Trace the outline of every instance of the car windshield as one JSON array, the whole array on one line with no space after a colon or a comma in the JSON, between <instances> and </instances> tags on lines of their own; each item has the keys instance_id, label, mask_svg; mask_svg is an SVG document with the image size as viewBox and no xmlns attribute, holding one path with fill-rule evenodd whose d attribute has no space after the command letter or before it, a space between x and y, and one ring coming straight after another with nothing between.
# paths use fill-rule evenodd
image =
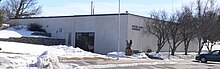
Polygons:
<instances>
[{"instance_id":1,"label":"car windshield","mask_svg":"<svg viewBox=\"0 0 220 69\"><path fill-rule=\"evenodd\" d=\"M213 51L211 52L209 53L211 54L219 54L219 51Z\"/></svg>"}]
</instances>

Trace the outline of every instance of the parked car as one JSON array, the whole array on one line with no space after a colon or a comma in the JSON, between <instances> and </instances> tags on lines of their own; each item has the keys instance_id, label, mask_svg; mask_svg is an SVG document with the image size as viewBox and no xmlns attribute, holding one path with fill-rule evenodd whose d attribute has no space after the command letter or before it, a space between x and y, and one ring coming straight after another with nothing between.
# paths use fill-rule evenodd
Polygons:
<instances>
[{"instance_id":1,"label":"parked car","mask_svg":"<svg viewBox=\"0 0 220 69\"><path fill-rule=\"evenodd\" d=\"M197 55L195 59L201 61L199 62L206 63L208 61L220 61L220 50L216 50L212 51L206 54L203 54Z\"/></svg>"}]
</instances>

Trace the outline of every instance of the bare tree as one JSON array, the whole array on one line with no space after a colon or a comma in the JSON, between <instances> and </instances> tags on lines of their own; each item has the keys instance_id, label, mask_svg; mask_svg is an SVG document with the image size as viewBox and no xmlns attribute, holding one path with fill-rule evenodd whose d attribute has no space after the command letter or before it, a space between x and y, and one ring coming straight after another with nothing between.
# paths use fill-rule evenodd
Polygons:
<instances>
[{"instance_id":1,"label":"bare tree","mask_svg":"<svg viewBox=\"0 0 220 69\"><path fill-rule=\"evenodd\" d=\"M204 1L200 0L196 0L196 6L184 6L181 12L174 13L173 15L168 15L165 11L159 12L155 12L151 13L151 16L153 20L148 20L146 23L146 28L149 33L157 37L157 46L158 48L156 52L159 53L165 43L168 43L170 47L171 51L171 55L175 55L174 54L178 46L180 46L181 43L183 43L185 48L185 55L187 55L189 45L192 39L197 38L199 42L198 41L199 50L198 54L200 54L201 50L205 44L209 51L211 51L213 46L217 43L216 42L220 40L220 36L219 38L220 33L219 28L220 30L220 13L219 8L216 4L216 0L206 0ZM210 46L209 44L211 44L211 48Z\"/></svg>"},{"instance_id":2,"label":"bare tree","mask_svg":"<svg viewBox=\"0 0 220 69\"><path fill-rule=\"evenodd\" d=\"M4 20L4 15L5 15L3 10L0 6L0 26L3 24Z\"/></svg>"},{"instance_id":3,"label":"bare tree","mask_svg":"<svg viewBox=\"0 0 220 69\"><path fill-rule=\"evenodd\" d=\"M180 34L182 37L182 38L184 45L185 49L184 47L185 53L186 56L188 51L188 50L190 42L191 42L191 40L195 38L196 24L194 23L195 21L194 22L195 19L193 15L193 13L192 6L184 6L182 10L179 14L178 21L179 22L181 27L180 28Z\"/></svg>"},{"instance_id":4,"label":"bare tree","mask_svg":"<svg viewBox=\"0 0 220 69\"><path fill-rule=\"evenodd\" d=\"M207 39L206 46L209 52L212 51L212 47L216 44L216 42L220 40L219 36L220 34L220 30L219 32L220 27L219 16L216 12L212 11L208 11L210 12L207 12L205 17L206 17L207 22L209 25L208 24L208 29L205 29L209 32L207 32L208 34L204 37Z\"/></svg>"},{"instance_id":5,"label":"bare tree","mask_svg":"<svg viewBox=\"0 0 220 69\"><path fill-rule=\"evenodd\" d=\"M197 0L196 5L197 3L196 9L197 7L196 11L197 11L196 13L197 17L196 15L197 20L196 21L198 22L195 22L197 26L196 25L197 31L197 33L196 33L199 43L199 51L198 53L199 55L202 49L206 42L207 43L209 44L208 42L208 38L209 40L211 36L215 34L212 33L214 32L212 31L217 32L213 30L213 25L214 27L216 24L217 19L215 18L219 18L217 16L218 14L216 13L219 13L219 9L216 4L216 0L208 0L204 1L200 0ZM206 45L208 49L209 49L209 45Z\"/></svg>"},{"instance_id":6,"label":"bare tree","mask_svg":"<svg viewBox=\"0 0 220 69\"><path fill-rule=\"evenodd\" d=\"M157 49L156 53L159 53L160 51L164 46L167 41L166 37L167 29L167 24L168 16L166 12L164 11L159 11L157 12L153 11L152 13L151 11L151 15L150 13L152 19L147 19L145 23L146 23L146 32L150 33L151 34L157 38Z\"/></svg>"},{"instance_id":7,"label":"bare tree","mask_svg":"<svg viewBox=\"0 0 220 69\"><path fill-rule=\"evenodd\" d=\"M3 15L0 10L0 25L2 25L3 19Z\"/></svg>"},{"instance_id":8,"label":"bare tree","mask_svg":"<svg viewBox=\"0 0 220 69\"><path fill-rule=\"evenodd\" d=\"M178 21L178 17L181 17L178 15L178 11L177 13L175 13L169 16L171 17L168 19L170 19L168 23L169 27L168 30L168 34L166 38L167 38L171 51L171 55L174 55L176 50L180 45L183 41L180 29L182 28L180 27L182 27Z\"/></svg>"},{"instance_id":9,"label":"bare tree","mask_svg":"<svg viewBox=\"0 0 220 69\"><path fill-rule=\"evenodd\" d=\"M37 0L7 0L5 1L3 7L5 9L3 10L7 12L7 16L10 18L12 17L16 18L25 17L29 17L35 15L37 15L41 13L41 7L39 6L37 6Z\"/></svg>"}]
</instances>

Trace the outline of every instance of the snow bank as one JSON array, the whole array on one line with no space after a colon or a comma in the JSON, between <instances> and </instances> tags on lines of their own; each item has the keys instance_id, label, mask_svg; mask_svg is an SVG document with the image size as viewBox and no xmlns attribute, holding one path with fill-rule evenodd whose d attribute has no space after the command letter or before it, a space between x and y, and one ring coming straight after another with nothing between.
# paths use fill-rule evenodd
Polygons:
<instances>
[{"instance_id":1,"label":"snow bank","mask_svg":"<svg viewBox=\"0 0 220 69\"><path fill-rule=\"evenodd\" d=\"M163 59L166 60L194 60L197 54L196 52L189 52L188 55L184 55L184 52L176 52L174 56L173 55L169 55L169 52L162 52L158 53L151 53L149 54L155 56L153 57L158 57Z\"/></svg>"},{"instance_id":2,"label":"snow bank","mask_svg":"<svg viewBox=\"0 0 220 69\"><path fill-rule=\"evenodd\" d=\"M46 51L42 53L37 59L36 66L40 68L44 68L55 69L63 69L63 66L60 62L59 64L59 60L58 57L53 54L53 53L49 51Z\"/></svg>"},{"instance_id":3,"label":"snow bank","mask_svg":"<svg viewBox=\"0 0 220 69\"><path fill-rule=\"evenodd\" d=\"M7 38L14 37L18 38L23 37L36 37L47 38L49 37L36 35L30 35L34 32L27 30L27 26L23 25L17 25L19 26L10 27L4 30L0 30L0 38Z\"/></svg>"},{"instance_id":4,"label":"snow bank","mask_svg":"<svg viewBox=\"0 0 220 69\"><path fill-rule=\"evenodd\" d=\"M10 64L10 60L7 59L3 57L0 57L0 68L5 68L9 66Z\"/></svg>"},{"instance_id":5,"label":"snow bank","mask_svg":"<svg viewBox=\"0 0 220 69\"><path fill-rule=\"evenodd\" d=\"M69 47L65 45L49 46L40 45L30 44L20 43L12 42L8 42L0 41L1 46L0 47L1 48L3 49L0 51L4 52L8 52L21 53L33 55L39 55L46 51L50 51L51 52L55 55L65 57L105 57L105 55L102 55L98 54L85 51L79 48L75 48L71 47L73 46Z\"/></svg>"},{"instance_id":6,"label":"snow bank","mask_svg":"<svg viewBox=\"0 0 220 69\"><path fill-rule=\"evenodd\" d=\"M73 46L69 47L64 45L57 45L59 46L55 46L49 47L50 51L56 55L59 56L67 58L73 58L78 57L76 58L90 57L99 57L108 58L104 55L93 53L86 51L83 50L77 47L78 48L71 47Z\"/></svg>"},{"instance_id":7,"label":"snow bank","mask_svg":"<svg viewBox=\"0 0 220 69\"><path fill-rule=\"evenodd\" d=\"M118 52L111 52L107 54L107 56L112 58L113 59L120 57L118 58L123 59L148 59L148 57L144 54L146 53L138 53L131 56L127 56L126 57L125 52L119 52L119 55Z\"/></svg>"},{"instance_id":8,"label":"snow bank","mask_svg":"<svg viewBox=\"0 0 220 69\"><path fill-rule=\"evenodd\" d=\"M57 59L58 59L57 57L69 58L73 58L78 57L76 58L91 57L97 57L108 58L104 55L102 55L89 52L83 50L79 48L75 48L66 46L66 45L48 46L40 45L30 44L22 43L12 42L8 42L0 41L0 48L2 48L2 50L0 50L0 64L2 62L5 64L0 65L0 69L4 69L9 67L17 69L22 69L30 67L31 68L44 67L49 64L50 65L52 65L52 67L56 66L60 66L55 68L63 67L62 64L58 63ZM1 60L2 57L3 60Z\"/></svg>"},{"instance_id":9,"label":"snow bank","mask_svg":"<svg viewBox=\"0 0 220 69\"><path fill-rule=\"evenodd\" d=\"M0 33L0 38L4 38L15 37L22 37L22 35L16 32L8 30L1 30Z\"/></svg>"},{"instance_id":10,"label":"snow bank","mask_svg":"<svg viewBox=\"0 0 220 69\"><path fill-rule=\"evenodd\" d=\"M23 43L9 42L0 41L1 46L0 47L1 48L3 49L0 51L5 52L10 52L19 53L30 54L35 55L39 55L43 52L49 50L47 49L51 49L51 48L41 45L27 44Z\"/></svg>"},{"instance_id":11,"label":"snow bank","mask_svg":"<svg viewBox=\"0 0 220 69\"><path fill-rule=\"evenodd\" d=\"M73 63L69 64L66 64L60 63L56 60L59 59L56 57L73 58L95 57L99 57L106 58L115 59L118 57L118 53L116 52L111 52L107 54L107 56L89 52L83 50L79 48L75 48L66 46L67 45L48 46L31 44L21 43L12 42L8 42L0 41L0 48L2 48L2 50L0 50L0 60L1 66L0 64L0 69L14 68L15 69L28 69L26 68L34 69L32 68L36 69L39 67L44 67L48 65L49 65L48 67L52 68L50 67L59 66L55 68L59 68L61 67L64 69L66 68L69 69L80 67L79 65ZM124 52L119 52L119 56L120 60L137 60L141 59L145 60L146 59L148 60L149 58L144 54L146 53L139 53L135 54L132 56L126 56ZM194 54L196 55L197 53L188 53L191 55L186 55L186 56L181 53L176 52L176 54L175 56L171 56L171 59L175 59L179 60L186 59L194 59ZM165 59L168 59L168 52L161 52L160 54L150 53L153 54L153 55L161 57ZM101 65L94 65L95 67ZM165 60L161 60L165 62L167 61ZM120 64L118 65L115 66L120 66ZM107 64L106 66L108 66ZM89 65L88 67L90 67ZM105 65L104 66L105 68ZM87 66L86 67L87 69Z\"/></svg>"}]
</instances>

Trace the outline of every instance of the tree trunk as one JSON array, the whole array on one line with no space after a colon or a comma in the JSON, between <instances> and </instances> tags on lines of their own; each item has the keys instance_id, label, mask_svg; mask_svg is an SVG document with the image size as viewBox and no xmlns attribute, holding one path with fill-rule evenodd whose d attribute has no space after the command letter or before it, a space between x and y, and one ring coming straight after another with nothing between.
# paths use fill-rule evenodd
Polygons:
<instances>
[{"instance_id":1,"label":"tree trunk","mask_svg":"<svg viewBox=\"0 0 220 69\"><path fill-rule=\"evenodd\" d=\"M173 48L171 50L171 55L174 55L175 53L175 48L176 50L175 46L176 48L176 43L174 39L173 38L172 44L173 42Z\"/></svg>"},{"instance_id":2,"label":"tree trunk","mask_svg":"<svg viewBox=\"0 0 220 69\"><path fill-rule=\"evenodd\" d=\"M173 40L173 48L171 50L171 55L173 55L174 57L175 51L176 47L175 49L176 45L176 43L174 39Z\"/></svg>"},{"instance_id":3,"label":"tree trunk","mask_svg":"<svg viewBox=\"0 0 220 69\"><path fill-rule=\"evenodd\" d=\"M210 53L212 51L213 47L216 43L211 43Z\"/></svg>"},{"instance_id":4,"label":"tree trunk","mask_svg":"<svg viewBox=\"0 0 220 69\"><path fill-rule=\"evenodd\" d=\"M157 49L156 53L159 53L163 46L161 45L163 44L157 44Z\"/></svg>"},{"instance_id":5,"label":"tree trunk","mask_svg":"<svg viewBox=\"0 0 220 69\"><path fill-rule=\"evenodd\" d=\"M203 47L201 44L201 38L198 38L198 45L199 49L198 54L200 54Z\"/></svg>"},{"instance_id":6,"label":"tree trunk","mask_svg":"<svg viewBox=\"0 0 220 69\"><path fill-rule=\"evenodd\" d=\"M211 47L209 51L210 52L211 52L214 45L211 45Z\"/></svg>"},{"instance_id":7,"label":"tree trunk","mask_svg":"<svg viewBox=\"0 0 220 69\"><path fill-rule=\"evenodd\" d=\"M185 55L188 55L188 49L190 41L189 39L188 41L184 41L185 51Z\"/></svg>"},{"instance_id":8,"label":"tree trunk","mask_svg":"<svg viewBox=\"0 0 220 69\"><path fill-rule=\"evenodd\" d=\"M171 49L171 55L173 55L174 56L176 48L174 47L175 48Z\"/></svg>"},{"instance_id":9,"label":"tree trunk","mask_svg":"<svg viewBox=\"0 0 220 69\"><path fill-rule=\"evenodd\" d=\"M207 42L209 44L206 44L204 42L203 46L205 44L207 48L210 53L211 51L210 50L210 46L209 48L210 44L211 43Z\"/></svg>"},{"instance_id":10,"label":"tree trunk","mask_svg":"<svg viewBox=\"0 0 220 69\"><path fill-rule=\"evenodd\" d=\"M188 50L189 49L185 48L185 54L183 55L188 55Z\"/></svg>"},{"instance_id":11,"label":"tree trunk","mask_svg":"<svg viewBox=\"0 0 220 69\"><path fill-rule=\"evenodd\" d=\"M157 53L159 53L161 49L159 46L156 52Z\"/></svg>"},{"instance_id":12,"label":"tree trunk","mask_svg":"<svg viewBox=\"0 0 220 69\"><path fill-rule=\"evenodd\" d=\"M167 39L169 41L167 41L169 45L169 49L168 47L169 51L169 59L170 57L170 48L172 51L172 46L170 41L168 37Z\"/></svg>"}]
</instances>

